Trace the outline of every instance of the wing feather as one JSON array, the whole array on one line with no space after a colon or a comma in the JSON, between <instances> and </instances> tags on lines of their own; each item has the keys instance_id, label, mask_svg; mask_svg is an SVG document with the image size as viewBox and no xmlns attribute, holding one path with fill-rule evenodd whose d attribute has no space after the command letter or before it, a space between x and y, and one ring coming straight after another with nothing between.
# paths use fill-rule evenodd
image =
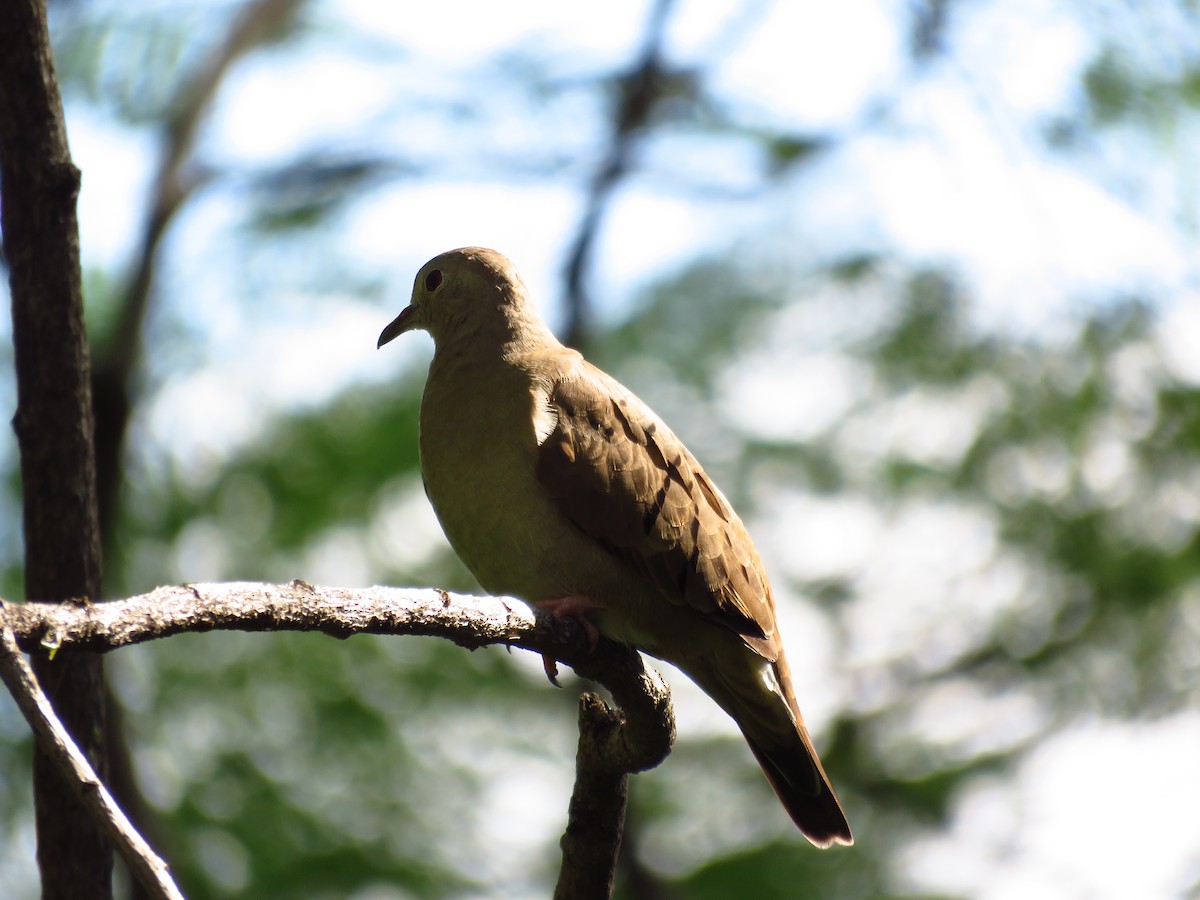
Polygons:
<instances>
[{"instance_id":1,"label":"wing feather","mask_svg":"<svg viewBox=\"0 0 1200 900\"><path fill-rule=\"evenodd\" d=\"M539 448L537 479L576 526L652 581L666 601L688 608L741 635L752 648L767 658L774 659L774 607L762 564L740 519L685 446L645 405L613 379L582 360L545 386L545 402L553 414L554 427Z\"/></svg>"}]
</instances>

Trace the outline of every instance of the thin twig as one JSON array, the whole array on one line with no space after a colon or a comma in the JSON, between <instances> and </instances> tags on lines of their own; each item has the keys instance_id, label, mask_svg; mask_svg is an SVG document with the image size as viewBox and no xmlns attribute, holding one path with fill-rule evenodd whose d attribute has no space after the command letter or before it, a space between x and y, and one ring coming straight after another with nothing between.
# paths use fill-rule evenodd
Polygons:
<instances>
[{"instance_id":1,"label":"thin twig","mask_svg":"<svg viewBox=\"0 0 1200 900\"><path fill-rule=\"evenodd\" d=\"M67 732L18 647L12 629L4 625L0 650L0 675L32 729L40 747L55 763L68 783L76 787L80 801L91 816L103 829L149 896L169 900L183 900L183 895L172 879L165 862L157 856L129 821L96 774L86 756Z\"/></svg>"}]
</instances>

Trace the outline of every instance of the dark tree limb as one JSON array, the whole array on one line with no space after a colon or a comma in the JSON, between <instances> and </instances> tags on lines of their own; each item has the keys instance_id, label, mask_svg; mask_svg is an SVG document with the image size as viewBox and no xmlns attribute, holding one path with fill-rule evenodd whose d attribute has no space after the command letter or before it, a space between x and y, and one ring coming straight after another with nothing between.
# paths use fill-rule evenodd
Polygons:
<instances>
[{"instance_id":1,"label":"dark tree limb","mask_svg":"<svg viewBox=\"0 0 1200 900\"><path fill-rule=\"evenodd\" d=\"M628 792L628 775L658 765L670 751L675 737L675 724L668 689L657 672L643 667L635 651L630 657L606 663L604 667L592 667L588 659L574 666L576 673L606 685L623 708L612 708L595 694L584 694L580 700L576 778L568 812L568 823L560 843L563 855L554 900L604 900L611 897L624 830ZM620 693L610 685L618 677L622 680Z\"/></svg>"},{"instance_id":2,"label":"dark tree limb","mask_svg":"<svg viewBox=\"0 0 1200 900\"><path fill-rule=\"evenodd\" d=\"M601 223L615 189L630 168L635 144L649 123L671 75L663 63L664 32L673 0L655 0L647 27L642 49L636 62L617 82L618 97L613 112L612 126L608 146L590 185L585 211L570 249L565 269L567 317L563 338L566 345L582 349L586 341L590 312L587 284L593 254Z\"/></svg>"},{"instance_id":3,"label":"dark tree limb","mask_svg":"<svg viewBox=\"0 0 1200 900\"><path fill-rule=\"evenodd\" d=\"M569 807L568 824L561 841L563 860L554 895L555 900L605 900L612 895L618 857L623 835L628 793L628 774L604 749L625 723L620 710L610 708L600 697L590 693L582 695L580 702L576 780Z\"/></svg>"},{"instance_id":4,"label":"dark tree limb","mask_svg":"<svg viewBox=\"0 0 1200 900\"><path fill-rule=\"evenodd\" d=\"M469 649L495 644L527 649L571 666L582 677L601 683L611 694L618 709L589 694L581 699L577 776L562 844L563 858L556 898L610 897L624 820L627 775L656 766L667 756L674 741L675 727L668 686L657 672L645 666L640 655L630 647L602 639L594 649L575 623L537 615L524 603L500 597L459 595L432 589L369 588L356 590L322 587L295 580L288 584L234 583L161 587L148 594L101 603L0 604L0 627L11 630L23 650L86 650L98 653L181 633L220 630L263 631L318 631L340 639L363 633L443 637Z\"/></svg>"},{"instance_id":5,"label":"dark tree limb","mask_svg":"<svg viewBox=\"0 0 1200 900\"><path fill-rule=\"evenodd\" d=\"M139 367L143 335L152 304L160 245L176 215L213 173L195 160L194 146L197 132L226 76L236 62L287 28L304 0L249 0L232 18L223 41L219 42L194 71L182 77L160 130L158 159L141 233L110 340L94 345L92 389L94 403L97 486L102 548L109 561L120 560L120 536L116 529L127 428L137 401L135 370ZM122 723L122 711L109 692L107 742L109 786L141 833L162 850L168 841L137 785ZM142 897L135 885L134 898Z\"/></svg>"},{"instance_id":6,"label":"dark tree limb","mask_svg":"<svg viewBox=\"0 0 1200 900\"><path fill-rule=\"evenodd\" d=\"M0 633L0 675L32 729L39 746L58 767L65 780L76 788L79 800L94 821L103 828L148 896L165 900L183 900L183 896L171 877L165 864L141 837L122 811L59 719L30 667L22 656L10 629L5 626Z\"/></svg>"},{"instance_id":7,"label":"dark tree limb","mask_svg":"<svg viewBox=\"0 0 1200 900\"><path fill-rule=\"evenodd\" d=\"M141 236L111 342L97 353L93 382L96 416L96 442L99 508L105 548L111 551L120 481L122 449L134 401L132 383L145 324L152 298L156 258L161 241L178 211L211 174L192 159L196 133L227 73L237 61L288 27L305 0L249 0L234 17L224 39L192 74L179 85L161 131L159 157Z\"/></svg>"},{"instance_id":8,"label":"dark tree limb","mask_svg":"<svg viewBox=\"0 0 1200 900\"><path fill-rule=\"evenodd\" d=\"M53 65L44 4L41 0L6 0L0 4L0 220L9 272L17 385L17 411L14 421L21 456L26 595L52 601L99 596L101 559L96 497L89 363L83 323L76 202L81 175L70 159L59 91ZM111 897L112 854L103 831L86 815L73 788L43 751L35 752L33 772L39 867L44 898ZM68 652L53 661L38 651L31 663L69 731L103 774L104 698L100 657Z\"/></svg>"}]
</instances>

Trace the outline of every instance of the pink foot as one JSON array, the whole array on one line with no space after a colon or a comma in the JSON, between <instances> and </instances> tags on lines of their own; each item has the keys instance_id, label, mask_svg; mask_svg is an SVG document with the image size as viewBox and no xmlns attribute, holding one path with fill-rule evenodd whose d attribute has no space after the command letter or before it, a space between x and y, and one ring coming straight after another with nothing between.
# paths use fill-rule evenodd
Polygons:
<instances>
[{"instance_id":1,"label":"pink foot","mask_svg":"<svg viewBox=\"0 0 1200 900\"><path fill-rule=\"evenodd\" d=\"M556 619L567 617L575 619L583 629L588 638L590 648L594 650L600 636L599 631L585 615L590 611L601 607L582 595L570 595L562 598L538 601L533 604L536 608L548 612ZM558 669L556 660L547 654L542 656L545 673L551 683L558 687L562 687L557 680Z\"/></svg>"}]
</instances>

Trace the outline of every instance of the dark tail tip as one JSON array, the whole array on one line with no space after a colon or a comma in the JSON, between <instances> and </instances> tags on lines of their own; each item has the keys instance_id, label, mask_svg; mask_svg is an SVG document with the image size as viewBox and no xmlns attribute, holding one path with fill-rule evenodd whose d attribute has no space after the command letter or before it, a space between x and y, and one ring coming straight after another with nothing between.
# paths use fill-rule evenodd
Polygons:
<instances>
[{"instance_id":1,"label":"dark tail tip","mask_svg":"<svg viewBox=\"0 0 1200 900\"><path fill-rule=\"evenodd\" d=\"M799 829L812 844L823 849L838 844L850 846L854 841L848 822L838 800L815 755L807 746L799 741L793 746L763 746L747 737L749 745L781 803Z\"/></svg>"}]
</instances>

